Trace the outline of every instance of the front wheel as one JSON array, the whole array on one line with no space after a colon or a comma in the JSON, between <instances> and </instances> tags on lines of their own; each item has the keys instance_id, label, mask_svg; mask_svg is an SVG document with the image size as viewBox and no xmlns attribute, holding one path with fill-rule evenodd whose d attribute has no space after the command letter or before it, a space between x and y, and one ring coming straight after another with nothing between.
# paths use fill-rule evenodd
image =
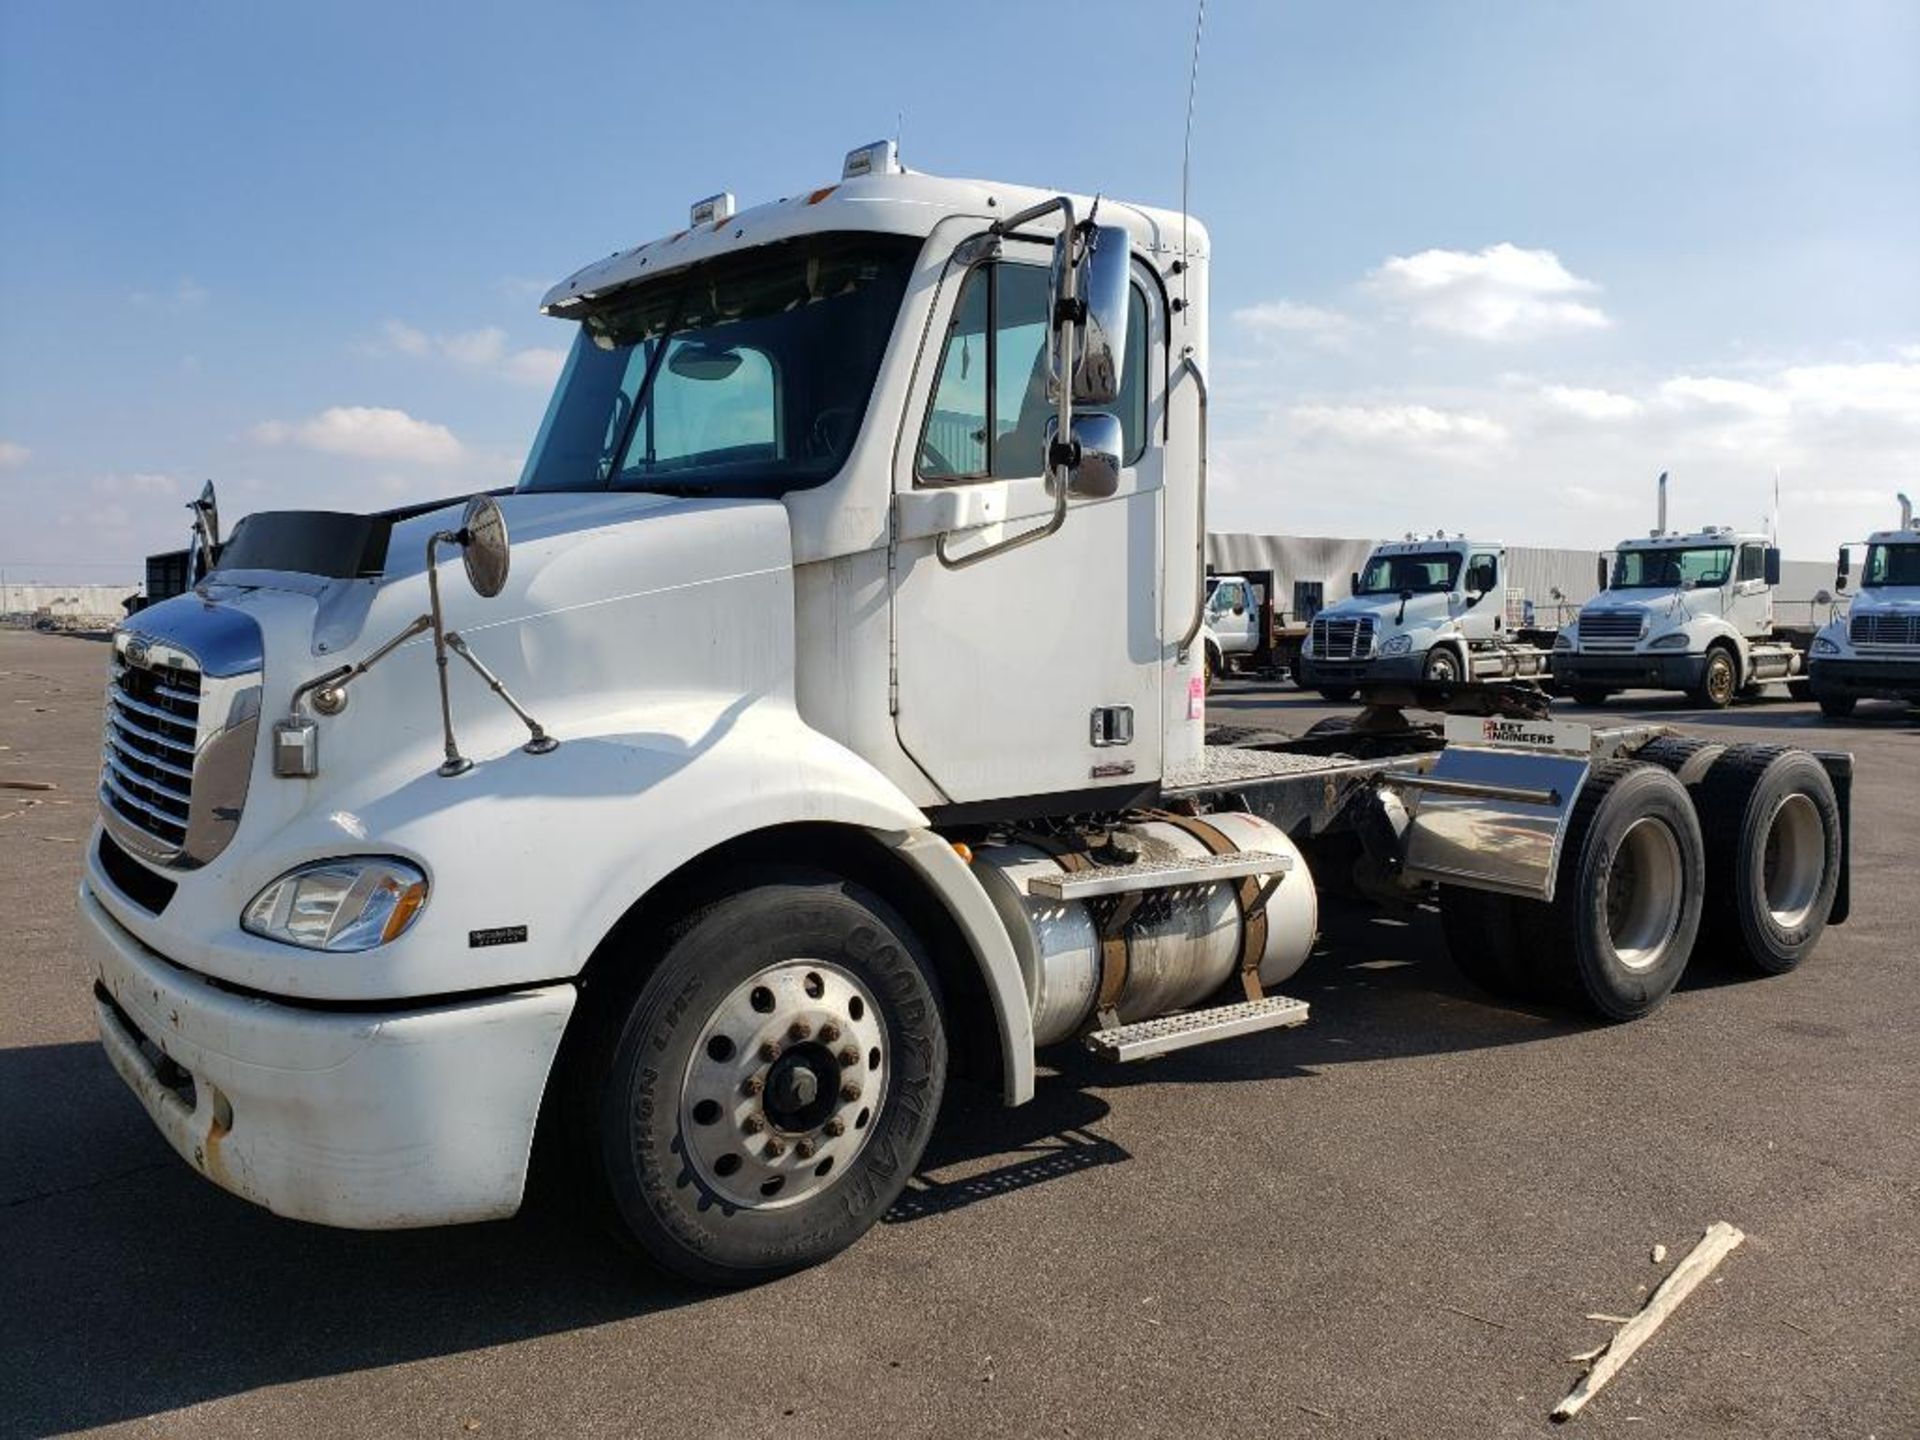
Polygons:
<instances>
[{"instance_id":1,"label":"front wheel","mask_svg":"<svg viewBox=\"0 0 1920 1440\"><path fill-rule=\"evenodd\" d=\"M1816 698L1822 715L1828 718L1843 719L1851 717L1855 712L1857 705L1857 697L1851 695L1825 694L1816 693Z\"/></svg>"},{"instance_id":2,"label":"front wheel","mask_svg":"<svg viewBox=\"0 0 1920 1440\"><path fill-rule=\"evenodd\" d=\"M1584 707L1596 707L1605 704L1610 692L1604 688L1580 685L1570 685L1568 691L1575 703Z\"/></svg>"},{"instance_id":3,"label":"front wheel","mask_svg":"<svg viewBox=\"0 0 1920 1440\"><path fill-rule=\"evenodd\" d=\"M1423 667L1422 678L1427 684L1454 684L1460 680L1460 663L1454 651L1444 647L1436 647L1429 652Z\"/></svg>"},{"instance_id":4,"label":"front wheel","mask_svg":"<svg viewBox=\"0 0 1920 1440\"><path fill-rule=\"evenodd\" d=\"M744 1286L819 1263L849 1245L875 1223L905 1186L931 1133L946 1074L947 1049L932 966L909 929L872 892L829 876L810 875L765 882L706 907L673 929L662 957L642 980L607 995L583 1070L585 1167L619 1233L654 1264L701 1283Z\"/></svg>"},{"instance_id":5,"label":"front wheel","mask_svg":"<svg viewBox=\"0 0 1920 1440\"><path fill-rule=\"evenodd\" d=\"M1355 687L1319 687L1319 693L1328 703L1340 704L1351 700L1356 693Z\"/></svg>"},{"instance_id":6,"label":"front wheel","mask_svg":"<svg viewBox=\"0 0 1920 1440\"><path fill-rule=\"evenodd\" d=\"M1695 703L1706 708L1725 709L1731 704L1738 688L1738 670L1732 653L1722 645L1708 651L1705 667L1699 686L1690 694Z\"/></svg>"}]
</instances>

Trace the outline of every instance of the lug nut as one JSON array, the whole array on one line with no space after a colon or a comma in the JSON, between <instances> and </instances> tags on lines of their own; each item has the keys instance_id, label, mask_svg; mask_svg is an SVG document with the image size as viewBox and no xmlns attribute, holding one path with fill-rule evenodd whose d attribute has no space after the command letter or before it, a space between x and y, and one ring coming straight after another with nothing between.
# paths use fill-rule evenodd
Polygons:
<instances>
[{"instance_id":1,"label":"lug nut","mask_svg":"<svg viewBox=\"0 0 1920 1440\"><path fill-rule=\"evenodd\" d=\"M764 1148L764 1154L769 1158L779 1158L785 1153L785 1144L776 1138L768 1138Z\"/></svg>"},{"instance_id":2,"label":"lug nut","mask_svg":"<svg viewBox=\"0 0 1920 1440\"><path fill-rule=\"evenodd\" d=\"M859 1051L854 1047L848 1046L841 1049L836 1056L839 1065L843 1068L852 1068L858 1064L860 1060Z\"/></svg>"},{"instance_id":3,"label":"lug nut","mask_svg":"<svg viewBox=\"0 0 1920 1440\"><path fill-rule=\"evenodd\" d=\"M789 1028L788 1034L790 1039L796 1042L804 1041L811 1037L812 1031L811 1027L806 1021L795 1021Z\"/></svg>"},{"instance_id":4,"label":"lug nut","mask_svg":"<svg viewBox=\"0 0 1920 1440\"><path fill-rule=\"evenodd\" d=\"M747 1077L743 1083L743 1092L751 1097L760 1095L764 1087L764 1077L757 1073Z\"/></svg>"},{"instance_id":5,"label":"lug nut","mask_svg":"<svg viewBox=\"0 0 1920 1440\"><path fill-rule=\"evenodd\" d=\"M760 1133L765 1127L765 1121L757 1114L750 1114L742 1120L742 1130L749 1135Z\"/></svg>"},{"instance_id":6,"label":"lug nut","mask_svg":"<svg viewBox=\"0 0 1920 1440\"><path fill-rule=\"evenodd\" d=\"M797 1157L804 1160L812 1158L816 1149L814 1142L810 1139L802 1139L795 1145L795 1152Z\"/></svg>"},{"instance_id":7,"label":"lug nut","mask_svg":"<svg viewBox=\"0 0 1920 1440\"><path fill-rule=\"evenodd\" d=\"M844 1121L837 1116L828 1119L823 1126L824 1133L830 1137L838 1137L844 1134L846 1127Z\"/></svg>"},{"instance_id":8,"label":"lug nut","mask_svg":"<svg viewBox=\"0 0 1920 1440\"><path fill-rule=\"evenodd\" d=\"M860 1098L860 1088L856 1083L849 1082L842 1085L839 1092L841 1100L847 1102L853 1102Z\"/></svg>"},{"instance_id":9,"label":"lug nut","mask_svg":"<svg viewBox=\"0 0 1920 1440\"><path fill-rule=\"evenodd\" d=\"M764 1041L759 1048L759 1057L764 1062L770 1063L778 1058L780 1050L777 1044L772 1041Z\"/></svg>"},{"instance_id":10,"label":"lug nut","mask_svg":"<svg viewBox=\"0 0 1920 1440\"><path fill-rule=\"evenodd\" d=\"M836 1023L829 1021L822 1025L819 1035L820 1040L824 1043L830 1045L838 1041L842 1033L840 1027Z\"/></svg>"}]
</instances>

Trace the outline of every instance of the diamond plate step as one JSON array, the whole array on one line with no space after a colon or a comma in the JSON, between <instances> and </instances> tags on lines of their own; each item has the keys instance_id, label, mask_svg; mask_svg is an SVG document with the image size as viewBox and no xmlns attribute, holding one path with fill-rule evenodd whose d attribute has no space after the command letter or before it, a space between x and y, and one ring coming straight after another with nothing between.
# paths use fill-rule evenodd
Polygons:
<instances>
[{"instance_id":1,"label":"diamond plate step","mask_svg":"<svg viewBox=\"0 0 1920 1440\"><path fill-rule=\"evenodd\" d=\"M1029 878L1026 888L1028 895L1051 900L1080 900L1129 892L1171 888L1262 875L1287 874L1293 867L1293 856L1249 850L1224 854L1166 860L1144 860L1122 865L1102 866L1084 871L1038 875Z\"/></svg>"},{"instance_id":2,"label":"diamond plate step","mask_svg":"<svg viewBox=\"0 0 1920 1440\"><path fill-rule=\"evenodd\" d=\"M1135 1060L1267 1029L1301 1025L1309 1019L1309 1005L1304 1001L1277 995L1257 1000L1161 1017L1093 1032L1085 1037L1085 1045L1100 1058L1120 1062Z\"/></svg>"}]
</instances>

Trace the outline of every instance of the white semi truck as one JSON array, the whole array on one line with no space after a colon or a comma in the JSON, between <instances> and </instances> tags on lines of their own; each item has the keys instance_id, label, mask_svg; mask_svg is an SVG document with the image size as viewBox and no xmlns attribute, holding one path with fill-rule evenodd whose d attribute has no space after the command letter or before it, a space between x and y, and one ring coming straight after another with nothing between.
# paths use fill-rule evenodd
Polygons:
<instances>
[{"instance_id":1,"label":"white semi truck","mask_svg":"<svg viewBox=\"0 0 1920 1440\"><path fill-rule=\"evenodd\" d=\"M1766 535L1737 533L1727 527L1712 527L1686 534L1667 529L1667 474L1658 477L1658 523L1647 537L1620 542L1609 575L1602 557L1602 588L1556 636L1551 666L1555 684L1582 705L1601 705L1614 692L1630 688L1686 692L1700 706L1718 709L1772 681L1804 685L1812 628L1776 624L1773 599L1780 580L1780 553Z\"/></svg>"},{"instance_id":2,"label":"white semi truck","mask_svg":"<svg viewBox=\"0 0 1920 1440\"><path fill-rule=\"evenodd\" d=\"M1504 545L1447 536L1408 538L1378 545L1350 580L1350 597L1322 609L1309 626L1297 665L1301 684L1336 702L1351 698L1357 690L1385 684L1457 685L1462 682L1545 676L1549 667L1549 652L1519 637L1522 626L1511 623L1505 603L1507 570Z\"/></svg>"},{"instance_id":3,"label":"white semi truck","mask_svg":"<svg viewBox=\"0 0 1920 1440\"><path fill-rule=\"evenodd\" d=\"M1250 748L1206 744L1201 662L1208 352L1206 231L1175 212L901 171L885 143L850 155L842 179L736 214L729 196L702 203L687 229L596 263L553 289L543 307L575 328L572 352L513 493L383 514L255 513L221 539L211 503L198 512L192 590L135 615L112 641L99 811L78 903L105 1051L168 1141L209 1180L285 1216L358 1228L500 1218L519 1208L535 1155L645 1258L705 1283L744 1284L819 1261L854 1240L892 1204L922 1156L950 1069L986 1077L1013 1106L1034 1095L1036 1052L1078 1040L1113 1062L1304 1022L1308 1006L1280 992L1315 940L1314 851L1439 908L1457 962L1496 992L1550 990L1613 1020L1657 1006L1705 937L1765 973L1793 967L1846 911L1848 758L1482 714Z\"/></svg>"},{"instance_id":4,"label":"white semi truck","mask_svg":"<svg viewBox=\"0 0 1920 1440\"><path fill-rule=\"evenodd\" d=\"M1809 669L1812 692L1824 715L1836 718L1850 716L1861 698L1886 698L1920 705L1920 534L1908 496L1900 494L1899 527L1869 536L1860 586L1845 615L1835 618L1816 635L1811 646ZM1835 588L1845 591L1850 573L1850 548L1841 547Z\"/></svg>"}]
</instances>

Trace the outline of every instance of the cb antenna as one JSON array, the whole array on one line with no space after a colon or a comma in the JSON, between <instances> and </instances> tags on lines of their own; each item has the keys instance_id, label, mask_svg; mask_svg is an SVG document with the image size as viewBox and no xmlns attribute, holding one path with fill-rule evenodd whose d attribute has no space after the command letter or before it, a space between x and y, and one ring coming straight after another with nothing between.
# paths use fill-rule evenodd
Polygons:
<instances>
[{"instance_id":1,"label":"cb antenna","mask_svg":"<svg viewBox=\"0 0 1920 1440\"><path fill-rule=\"evenodd\" d=\"M1204 26L1206 0L1198 0L1190 74L1183 154L1181 189L1181 267L1182 287L1181 308L1186 310L1188 303L1188 275L1191 265L1188 243L1188 205L1192 133L1198 70Z\"/></svg>"}]
</instances>

